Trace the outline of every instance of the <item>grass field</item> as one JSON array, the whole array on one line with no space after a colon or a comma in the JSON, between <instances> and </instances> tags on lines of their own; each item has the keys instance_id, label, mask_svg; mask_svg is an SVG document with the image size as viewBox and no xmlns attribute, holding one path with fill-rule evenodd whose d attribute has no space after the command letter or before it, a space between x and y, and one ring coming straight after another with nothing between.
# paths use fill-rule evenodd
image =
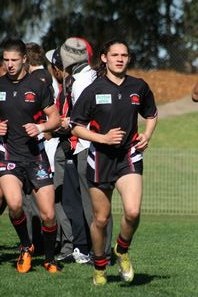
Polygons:
<instances>
[{"instance_id":1,"label":"grass field","mask_svg":"<svg viewBox=\"0 0 198 297\"><path fill-rule=\"evenodd\" d=\"M62 272L56 275L49 275L42 267L43 260L41 256L34 258L32 271L24 275L17 274L15 267L17 255L18 240L5 213L0 219L0 296L17 297L86 297L90 296L101 297L168 297L198 297L197 277L198 273L197 256L198 249L197 216L142 216L140 227L135 236L133 245L130 251L130 255L133 260L135 271L135 277L132 284L127 285L120 281L117 271L117 265L108 267L108 284L101 288L95 288L92 284L92 266L76 264L64 264ZM185 187L191 179L192 166L186 171L180 161L180 153L193 149L196 156L192 160L191 155L187 155L187 163L193 162L194 174L196 176L198 139L197 134L197 114L193 113L175 118L160 120L150 145L151 149L170 148L178 151L177 159L172 163L167 161L160 156L152 165L152 170L145 173L146 182L151 185L152 192L157 193L157 199L161 199L161 203L167 204L167 199L175 199L176 205L181 206L181 193L185 194L185 201L189 202L193 188L195 192L198 185L197 180L193 180L193 187L187 188ZM164 175L160 173L168 163L168 176L177 166L180 170L177 179L180 183L174 182L171 175L171 182L165 183ZM119 224L118 220L119 216L114 216L114 238L118 231ZM160 186L164 194L157 192ZM165 158L169 159L169 155L165 154Z\"/></svg>"},{"instance_id":2,"label":"grass field","mask_svg":"<svg viewBox=\"0 0 198 297\"><path fill-rule=\"evenodd\" d=\"M92 266L88 265L82 265L74 263L70 264L64 264L61 272L55 275L51 275L42 268L43 259L39 257L34 258L33 263L33 269L28 274L22 275L16 272L15 264L18 253L17 249L18 243L15 233L9 222L7 215L0 216L0 227L1 231L0 242L0 296L15 297L49 297L53 296L62 297L86 297L90 296L103 297L107 296L120 297L132 296L139 297L197 297L198 295L197 274L198 276L197 255L198 238L197 235L197 219L192 217L175 217L143 216L141 222L140 226L136 234L130 254L133 260L135 271L135 277L132 284L127 285L120 281L117 271L117 265L108 267L108 283L105 287L99 288L95 288L92 284ZM114 236L118 231L118 216L114 216Z\"/></svg>"},{"instance_id":3,"label":"grass field","mask_svg":"<svg viewBox=\"0 0 198 297\"><path fill-rule=\"evenodd\" d=\"M150 143L150 148L167 148L184 149L182 150L191 149L198 149L197 124L198 126L197 116L197 112L192 113L188 113L181 116L159 119L157 126ZM142 125L140 125L140 129L142 129Z\"/></svg>"}]
</instances>

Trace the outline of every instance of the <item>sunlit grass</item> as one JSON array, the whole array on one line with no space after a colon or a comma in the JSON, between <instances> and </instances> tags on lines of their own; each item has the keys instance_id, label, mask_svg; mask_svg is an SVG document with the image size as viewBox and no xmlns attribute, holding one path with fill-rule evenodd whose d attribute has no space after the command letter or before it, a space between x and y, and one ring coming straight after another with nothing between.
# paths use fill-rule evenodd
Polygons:
<instances>
[{"instance_id":1,"label":"sunlit grass","mask_svg":"<svg viewBox=\"0 0 198 297\"><path fill-rule=\"evenodd\" d=\"M17 297L49 297L53 296L68 297L84 297L93 296L100 297L109 296L121 297L119 296L154 297L184 296L198 297L198 292L197 279L198 267L196 262L198 241L197 236L197 222L196 218L188 217L173 217L143 216L130 251L130 255L133 260L135 271L135 277L132 285L127 285L120 281L117 270L117 265L108 267L108 283L105 287L99 288L95 288L92 283L92 273L93 267L88 265L72 264L64 264L62 272L56 275L49 275L42 267L43 260L41 256L33 259L33 270L24 275L17 273L15 267L15 263L18 253L17 249L18 241L13 229L9 222L7 215L0 216L0 227L1 231L0 244L0 296ZM118 216L114 216L114 240L119 228Z\"/></svg>"}]
</instances>

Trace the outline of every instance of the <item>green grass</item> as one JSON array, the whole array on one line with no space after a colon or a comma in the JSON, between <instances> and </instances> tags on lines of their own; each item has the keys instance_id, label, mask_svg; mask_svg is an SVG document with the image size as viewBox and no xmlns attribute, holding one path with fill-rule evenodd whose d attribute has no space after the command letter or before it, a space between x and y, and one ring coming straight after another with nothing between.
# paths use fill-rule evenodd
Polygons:
<instances>
[{"instance_id":1,"label":"green grass","mask_svg":"<svg viewBox=\"0 0 198 297\"><path fill-rule=\"evenodd\" d=\"M15 268L15 264L18 253L17 249L18 241L13 229L10 224L7 216L5 213L0 219L0 227L1 231L0 242L0 296L17 297L49 297L53 296L68 297L86 297L90 296L103 297L128 297L132 296L139 297L180 297L198 297L197 277L198 273L197 258L197 248L198 244L197 231L197 219L192 217L175 217L143 216L141 220L140 226L135 236L133 245L129 253L133 259L135 271L135 277L132 285L127 285L120 281L117 271L117 264L108 268L108 284L101 288L95 288L92 284L92 266L76 264L65 264L61 273L55 275L51 275L42 268L43 258L39 257L34 258L33 263L33 270L24 275L17 273ZM119 225L118 216L114 218L114 238L117 233Z\"/></svg>"},{"instance_id":2,"label":"green grass","mask_svg":"<svg viewBox=\"0 0 198 297\"><path fill-rule=\"evenodd\" d=\"M159 121L148 148L144 156L144 195L142 209L144 213L189 214L198 214L198 201L197 197L198 183L198 127L197 112L175 117L170 117L163 119L159 119ZM119 198L115 203L119 203ZM139 129L142 130L142 124Z\"/></svg>"},{"instance_id":3,"label":"green grass","mask_svg":"<svg viewBox=\"0 0 198 297\"><path fill-rule=\"evenodd\" d=\"M193 112L195 113L190 113L175 117L171 117L163 119L159 119L157 126L150 143L150 147L155 148L167 148L190 149L198 149L198 127L197 112Z\"/></svg>"},{"instance_id":4,"label":"green grass","mask_svg":"<svg viewBox=\"0 0 198 297\"><path fill-rule=\"evenodd\" d=\"M159 119L159 121L148 148L144 155L144 173L143 177L144 181L144 192L142 208L142 212L145 214L161 214L198 214L198 201L197 197L198 185L198 127L197 112L175 117L171 117L164 119ZM113 208L115 213L119 213L121 208L121 202L119 197L115 191L115 198L113 201ZM140 128L140 132L143 128L141 123Z\"/></svg>"},{"instance_id":5,"label":"green grass","mask_svg":"<svg viewBox=\"0 0 198 297\"><path fill-rule=\"evenodd\" d=\"M33 267L32 271L24 275L17 273L15 267L18 254L18 241L15 233L9 222L8 218L5 213L0 219L0 296L17 297L86 297L90 296L101 297L132 297L198 297L197 277L198 273L197 256L198 239L197 234L197 217L167 216L142 216L141 224L135 236L133 245L130 251L130 255L133 260L135 271L135 277L132 285L127 285L120 281L117 271L117 264L108 268L108 284L101 288L95 288L92 284L92 267L87 265L65 264L61 273L57 275L51 275L43 270L43 257L35 257L33 261ZM197 176L197 156L198 140L197 133L198 129L197 112L186 115L159 120L159 122L150 144L150 149L166 149L170 148L178 151L177 158L173 163L169 162L169 155L165 155L165 159L160 156L155 162L147 166L147 159L151 160L151 153L148 148L148 155L145 159L145 164L151 171L145 171L146 184L151 184L151 194L155 193L157 202L159 200L161 205L166 204L168 200L175 200L176 206L180 207L184 199L189 205L192 188L195 192L198 185L197 180L192 181L192 165L186 170L180 159L182 152L194 150L193 159L190 153L187 162L193 163L193 177ZM169 175L176 167L178 176L176 182L172 175L169 180L161 174L165 167ZM118 216L114 218L114 240L119 228ZM191 180L189 191L185 192L186 186ZM145 193L144 198L149 200L150 196ZM161 187L162 192L158 192Z\"/></svg>"}]
</instances>

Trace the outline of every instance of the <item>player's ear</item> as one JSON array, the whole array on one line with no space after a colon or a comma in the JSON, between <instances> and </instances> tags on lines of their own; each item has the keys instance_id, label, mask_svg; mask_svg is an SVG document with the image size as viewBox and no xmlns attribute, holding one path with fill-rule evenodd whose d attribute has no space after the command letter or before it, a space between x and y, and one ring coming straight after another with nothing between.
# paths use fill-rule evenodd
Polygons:
<instances>
[{"instance_id":1,"label":"player's ear","mask_svg":"<svg viewBox=\"0 0 198 297\"><path fill-rule=\"evenodd\" d=\"M25 54L23 57L23 63L24 65L27 61L27 56Z\"/></svg>"},{"instance_id":2,"label":"player's ear","mask_svg":"<svg viewBox=\"0 0 198 297\"><path fill-rule=\"evenodd\" d=\"M108 62L107 61L106 55L104 54L102 54L101 57L101 61L104 63Z\"/></svg>"}]
</instances>

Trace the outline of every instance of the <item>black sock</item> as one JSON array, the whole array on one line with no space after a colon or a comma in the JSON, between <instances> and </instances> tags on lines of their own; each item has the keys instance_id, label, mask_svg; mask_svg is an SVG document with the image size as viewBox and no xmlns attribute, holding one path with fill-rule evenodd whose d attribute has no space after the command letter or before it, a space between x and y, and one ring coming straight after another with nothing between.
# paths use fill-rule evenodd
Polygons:
<instances>
[{"instance_id":1,"label":"black sock","mask_svg":"<svg viewBox=\"0 0 198 297\"><path fill-rule=\"evenodd\" d=\"M31 242L29 238L27 227L27 223L25 214L24 212L17 218L12 218L10 215L10 220L15 229L20 240L22 246L25 247L29 247L31 246Z\"/></svg>"},{"instance_id":2,"label":"black sock","mask_svg":"<svg viewBox=\"0 0 198 297\"><path fill-rule=\"evenodd\" d=\"M48 262L54 260L55 247L56 239L57 229L57 225L55 225L50 227L42 226L43 235L44 245L45 261Z\"/></svg>"}]
</instances>

